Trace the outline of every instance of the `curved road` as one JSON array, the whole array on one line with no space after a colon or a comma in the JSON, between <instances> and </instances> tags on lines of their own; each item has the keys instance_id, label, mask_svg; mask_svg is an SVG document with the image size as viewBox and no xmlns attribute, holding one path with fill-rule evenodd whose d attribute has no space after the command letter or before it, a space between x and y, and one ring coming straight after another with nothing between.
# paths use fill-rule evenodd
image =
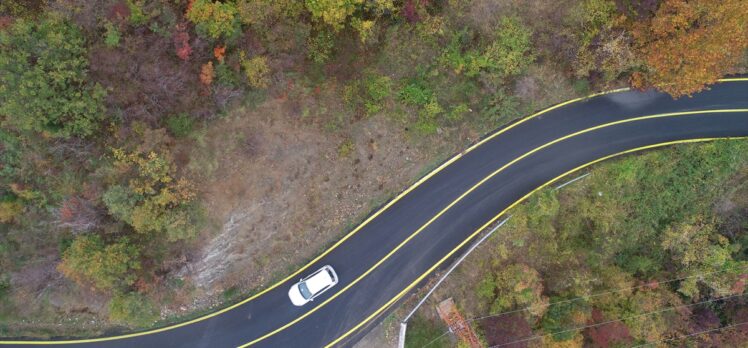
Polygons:
<instances>
[{"instance_id":1,"label":"curved road","mask_svg":"<svg viewBox=\"0 0 748 348\"><path fill-rule=\"evenodd\" d=\"M279 283L237 305L192 321L156 330L128 335L86 340L40 342L17 340L0 341L3 345L52 344L88 347L242 347L251 345L261 347L319 347L331 345L350 345L397 302L431 273L461 251L482 229L498 219L504 212L537 190L565 175L593 163L621 154L675 143L748 136L748 77L725 80L692 97L675 100L664 94L653 92L618 91L559 104L501 129L445 163L395 198L312 262ZM340 283L315 301L301 308L292 306L286 292L297 279L326 264L332 265L338 271Z\"/></svg>"}]
</instances>

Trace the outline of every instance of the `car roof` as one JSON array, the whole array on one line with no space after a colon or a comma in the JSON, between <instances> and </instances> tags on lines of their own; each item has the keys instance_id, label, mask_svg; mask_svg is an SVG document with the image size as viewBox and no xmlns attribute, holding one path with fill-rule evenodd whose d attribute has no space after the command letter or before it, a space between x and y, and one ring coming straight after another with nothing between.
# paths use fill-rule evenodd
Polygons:
<instances>
[{"instance_id":1,"label":"car roof","mask_svg":"<svg viewBox=\"0 0 748 348\"><path fill-rule=\"evenodd\" d=\"M326 287L333 283L333 279L332 278L327 270L323 268L317 273L312 276L305 281L307 287L312 294L315 294L322 290Z\"/></svg>"}]
</instances>

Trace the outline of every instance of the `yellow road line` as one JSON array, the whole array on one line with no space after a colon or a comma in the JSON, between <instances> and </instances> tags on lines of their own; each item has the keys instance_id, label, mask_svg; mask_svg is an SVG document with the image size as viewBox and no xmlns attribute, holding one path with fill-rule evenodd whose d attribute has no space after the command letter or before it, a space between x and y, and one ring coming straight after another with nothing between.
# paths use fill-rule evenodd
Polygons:
<instances>
[{"instance_id":1,"label":"yellow road line","mask_svg":"<svg viewBox=\"0 0 748 348\"><path fill-rule=\"evenodd\" d=\"M503 210L470 235L457 246L393 298L351 329L330 343L325 347L331 347L347 337L380 314L394 303L400 299L439 267L443 263L451 257L473 239L482 231L498 220L505 213L524 201L533 194L545 188L554 182L564 177L582 169L608 159L634 152L676 144L692 143L710 141L722 139L746 139L747 137L727 137L721 138L718 137L714 138L705 138L681 140L660 143L636 148L605 156L574 168L554 178L533 190Z\"/></svg>"},{"instance_id":2,"label":"yellow road line","mask_svg":"<svg viewBox=\"0 0 748 348\"><path fill-rule=\"evenodd\" d=\"M543 149L565 140L576 136L603 128L621 124L657 118L684 116L698 114L723 113L733 113L748 112L748 109L724 109L722 110L707 110L657 114L616 121L581 130L556 139L533 149L512 160L482 179L441 210L424 224L411 234L371 267L343 288L336 292L325 301L286 324L252 341L239 347L246 347L261 341L291 326L307 317L323 307L344 293L377 268L421 232L452 207L484 183L513 164Z\"/></svg>"},{"instance_id":3,"label":"yellow road line","mask_svg":"<svg viewBox=\"0 0 748 348\"><path fill-rule=\"evenodd\" d=\"M553 110L580 101L594 97L613 93L629 91L629 87L596 93L583 97L577 98L560 103L537 112L518 121L490 135L457 154L411 185L366 219L334 244L319 255L286 277L261 291L235 304L222 309L188 321L156 329L122 335L97 338L60 341L0 341L0 344L26 344L30 345L59 344L91 343L130 338L167 331L209 319L234 309L255 299L276 288L282 284L295 277L328 254L367 225L371 221L420 185L463 156L492 139L521 124ZM748 81L748 78L725 78L717 81L725 82Z\"/></svg>"}]
</instances>

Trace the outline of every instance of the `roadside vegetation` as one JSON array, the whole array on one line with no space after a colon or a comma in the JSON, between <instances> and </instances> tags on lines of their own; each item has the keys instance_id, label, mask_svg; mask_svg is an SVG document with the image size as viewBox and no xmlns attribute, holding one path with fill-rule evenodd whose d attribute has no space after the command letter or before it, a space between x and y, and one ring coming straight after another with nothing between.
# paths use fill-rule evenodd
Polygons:
<instances>
[{"instance_id":1,"label":"roadside vegetation","mask_svg":"<svg viewBox=\"0 0 748 348\"><path fill-rule=\"evenodd\" d=\"M490 130L534 110L595 91L624 86L659 89L680 98L701 90L726 74L745 72L748 41L748 4L744 1L675 0L638 2L603 0L562 1L426 0L382 1L346 0L307 1L221 0L4 0L0 8L0 336L86 335L148 327L212 308L254 290L303 261L346 231L346 226L414 179L421 168L463 148ZM633 274L656 275L669 269L663 258L641 259L642 251L612 249L596 257L605 265L611 257ZM720 227L706 215L685 214L671 234L704 226ZM644 215L637 217L642 238L656 238L664 223L652 226ZM673 208L664 206L641 214L663 217Z\"/></svg>"},{"instance_id":2,"label":"roadside vegetation","mask_svg":"<svg viewBox=\"0 0 748 348\"><path fill-rule=\"evenodd\" d=\"M419 313L408 338L409 346L418 347L435 339L429 347L450 346L454 344L449 334L438 338L446 330L434 310L435 302L452 296L468 318L481 318L471 322L489 346L534 347L613 347L645 344L683 346L687 343L702 346L739 346L748 339L748 328L741 326L678 340L680 336L747 322L748 309L745 288L748 272L746 199L748 167L747 142L733 140L697 145L680 145L595 166L588 177L559 190L551 187L534 194L526 203L512 210L509 222L465 261Z\"/></svg>"}]
</instances>

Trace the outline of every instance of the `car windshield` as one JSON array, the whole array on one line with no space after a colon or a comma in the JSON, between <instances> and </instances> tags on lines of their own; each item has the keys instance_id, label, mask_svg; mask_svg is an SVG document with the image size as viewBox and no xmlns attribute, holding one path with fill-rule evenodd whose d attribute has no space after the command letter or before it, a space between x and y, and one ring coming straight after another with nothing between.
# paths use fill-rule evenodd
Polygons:
<instances>
[{"instance_id":1,"label":"car windshield","mask_svg":"<svg viewBox=\"0 0 748 348\"><path fill-rule=\"evenodd\" d=\"M301 294L304 299L310 299L312 295L307 286L305 282L301 282L298 287Z\"/></svg>"}]
</instances>

